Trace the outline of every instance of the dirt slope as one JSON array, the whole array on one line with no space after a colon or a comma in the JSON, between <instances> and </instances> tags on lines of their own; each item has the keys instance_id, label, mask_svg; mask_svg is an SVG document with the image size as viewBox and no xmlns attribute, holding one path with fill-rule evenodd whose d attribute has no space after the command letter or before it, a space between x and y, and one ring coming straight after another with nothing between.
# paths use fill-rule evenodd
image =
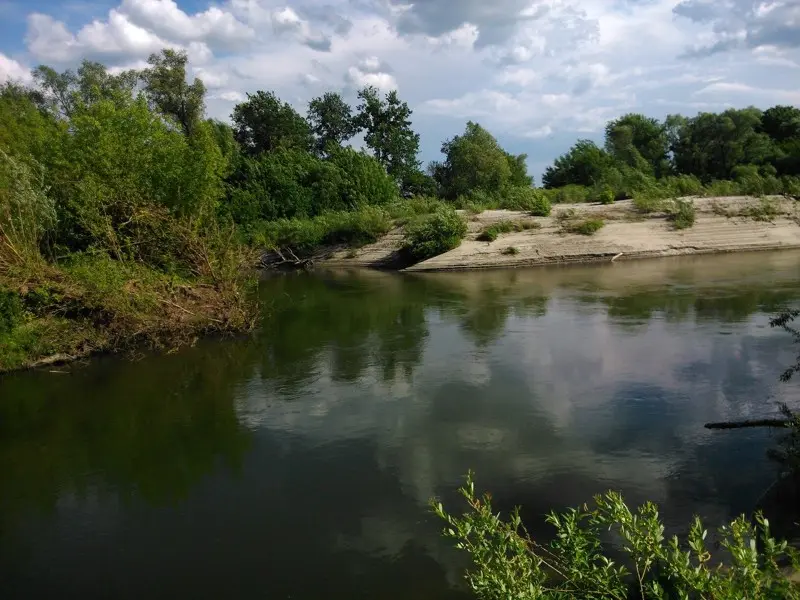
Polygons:
<instances>
[{"instance_id":1,"label":"dirt slope","mask_svg":"<svg viewBox=\"0 0 800 600\"><path fill-rule=\"evenodd\" d=\"M706 253L793 248L800 248L800 203L789 199L775 199L781 211L769 221L760 221L751 217L739 216L749 208L759 206L760 199L741 198L695 198L697 217L693 228L677 231L664 214L643 216L636 213L631 201L621 201L609 206L591 204L555 205L551 216L546 218L528 216L524 213L509 211L486 211L478 215L469 216L469 234L459 247L449 252L409 267L409 271L461 270L466 269L591 262ZM389 265L402 242L402 230L395 230L377 242L355 251L338 251L327 260L329 264L376 267ZM524 220L538 223L540 228L503 234L494 242L480 242L475 239L481 230L492 223L506 220ZM602 218L606 225L592 236L563 232L559 214L573 211L572 221L588 218ZM502 254L503 249L516 248L517 254Z\"/></svg>"}]
</instances>

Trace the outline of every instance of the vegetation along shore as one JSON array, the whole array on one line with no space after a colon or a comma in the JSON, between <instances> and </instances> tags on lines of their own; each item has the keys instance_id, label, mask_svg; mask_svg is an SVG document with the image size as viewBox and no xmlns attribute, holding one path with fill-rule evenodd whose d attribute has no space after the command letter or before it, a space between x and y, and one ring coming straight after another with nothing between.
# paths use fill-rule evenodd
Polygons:
<instances>
[{"instance_id":1,"label":"vegetation along shore","mask_svg":"<svg viewBox=\"0 0 800 600\"><path fill-rule=\"evenodd\" d=\"M800 193L800 108L785 106L668 117L663 121L632 113L607 123L604 148L583 139L546 170L539 188L527 172L526 156L507 153L490 133L474 122L442 145L443 160L422 167L410 107L395 93L367 87L358 92L355 108L333 91L311 101L305 116L270 92L257 91L234 108L230 123L206 118L204 82L187 77L187 55L168 49L150 57L147 69L111 73L102 64L86 61L74 72L37 67L32 86L9 82L0 87L0 372L68 360L96 352L178 347L202 334L246 332L254 326L254 268L266 251L262 264L303 266L317 256L355 265L454 268L569 262L582 256L610 259L690 251L714 251L798 245L796 198ZM462 246L444 262L434 259ZM349 144L364 139L361 151Z\"/></svg>"}]
</instances>

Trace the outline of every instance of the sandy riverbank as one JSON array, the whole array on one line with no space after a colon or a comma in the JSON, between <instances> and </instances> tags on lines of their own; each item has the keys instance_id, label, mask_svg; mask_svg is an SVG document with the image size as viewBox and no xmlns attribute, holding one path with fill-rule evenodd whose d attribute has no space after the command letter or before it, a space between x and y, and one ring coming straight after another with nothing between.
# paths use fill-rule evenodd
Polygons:
<instances>
[{"instance_id":1,"label":"sandy riverbank","mask_svg":"<svg viewBox=\"0 0 800 600\"><path fill-rule=\"evenodd\" d=\"M641 215L636 212L631 201L621 201L609 206L594 204L555 205L550 217L530 217L526 213L491 209L478 215L467 215L470 233L458 248L407 268L408 271L447 271L502 267L513 267L628 260L642 258L713 253L800 248L800 203L790 199L777 198L772 200L780 212L766 221L743 215L751 207L758 207L761 201L756 198L699 198L694 200L697 213L694 227L676 231L665 214ZM402 230L396 229L375 243L354 251L338 251L324 260L325 264L367 267L380 267L388 265L402 243ZM560 214L575 211L572 220L601 217L606 225L592 236L564 232L559 218ZM538 228L502 234L493 242L477 241L477 236L489 224L506 221L534 221ZM516 248L516 254L502 254L508 248Z\"/></svg>"}]
</instances>

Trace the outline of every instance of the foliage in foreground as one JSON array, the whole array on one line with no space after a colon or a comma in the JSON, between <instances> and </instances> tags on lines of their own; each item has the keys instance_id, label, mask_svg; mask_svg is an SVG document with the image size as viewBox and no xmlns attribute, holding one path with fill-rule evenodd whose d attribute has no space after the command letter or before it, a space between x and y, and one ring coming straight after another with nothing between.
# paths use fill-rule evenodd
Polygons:
<instances>
[{"instance_id":1,"label":"foliage in foreground","mask_svg":"<svg viewBox=\"0 0 800 600\"><path fill-rule=\"evenodd\" d=\"M546 520L554 529L553 541L541 543L531 538L521 521L518 508L505 519L493 510L490 494L476 495L473 478L471 473L460 491L469 507L461 517L448 513L441 503L432 501L432 510L448 524L443 535L456 541L456 547L469 553L474 565L465 578L479 600L492 600L643 599L664 600L671 599L757 600L800 599L800 589L787 579L781 568L787 560L796 569L800 567L796 551L771 537L768 520L757 514L755 526L742 516L719 530L720 542L729 563L723 564L712 557L705 528L698 517L693 520L686 539L666 538L657 507L649 502L631 511L619 493L611 492L595 497L594 504L547 515ZM619 551L612 557L609 542Z\"/></svg>"},{"instance_id":2,"label":"foliage in foreground","mask_svg":"<svg viewBox=\"0 0 800 600\"><path fill-rule=\"evenodd\" d=\"M458 247L467 232L467 225L463 218L451 208L443 208L428 216L422 217L406 226L404 247L414 260L421 261L438 255Z\"/></svg>"}]
</instances>

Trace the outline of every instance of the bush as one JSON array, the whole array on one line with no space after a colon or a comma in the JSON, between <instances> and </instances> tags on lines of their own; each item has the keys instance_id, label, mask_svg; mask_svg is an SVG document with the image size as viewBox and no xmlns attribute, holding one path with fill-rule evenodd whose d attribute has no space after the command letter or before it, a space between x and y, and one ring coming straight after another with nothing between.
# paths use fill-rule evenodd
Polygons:
<instances>
[{"instance_id":1,"label":"bush","mask_svg":"<svg viewBox=\"0 0 800 600\"><path fill-rule=\"evenodd\" d=\"M633 204L635 209L639 212L645 214L649 214L663 211L665 205L664 200L651 194L643 193L636 193L633 198Z\"/></svg>"},{"instance_id":2,"label":"bush","mask_svg":"<svg viewBox=\"0 0 800 600\"><path fill-rule=\"evenodd\" d=\"M5 290L0 287L0 335L7 333L14 329L17 325L21 323L23 314L23 308L22 303L18 295L10 290Z\"/></svg>"},{"instance_id":3,"label":"bush","mask_svg":"<svg viewBox=\"0 0 800 600\"><path fill-rule=\"evenodd\" d=\"M515 247L511 246L513 247L508 247L502 250L501 253L503 255L515 255L519 254L519 249Z\"/></svg>"},{"instance_id":4,"label":"bush","mask_svg":"<svg viewBox=\"0 0 800 600\"><path fill-rule=\"evenodd\" d=\"M665 192L665 196L672 197L695 196L702 195L704 191L702 182L695 175L681 175L675 176L667 177L659 181L659 185Z\"/></svg>"},{"instance_id":5,"label":"bush","mask_svg":"<svg viewBox=\"0 0 800 600\"><path fill-rule=\"evenodd\" d=\"M284 219L262 223L256 226L251 234L251 242L263 248L288 248L301 256L308 256L321 246L341 243L358 246L374 242L391 229L392 221L388 213L379 207L365 207L358 211L352 212L336 212L328 213L309 219Z\"/></svg>"},{"instance_id":6,"label":"bush","mask_svg":"<svg viewBox=\"0 0 800 600\"><path fill-rule=\"evenodd\" d=\"M500 221L488 226L482 230L476 239L480 241L492 242L496 240L500 234L505 233L516 232L541 227L538 223L531 221Z\"/></svg>"},{"instance_id":7,"label":"bush","mask_svg":"<svg viewBox=\"0 0 800 600\"><path fill-rule=\"evenodd\" d=\"M680 230L692 227L694 225L696 217L696 210L694 204L691 200L674 199L673 206L671 209L670 216L674 228Z\"/></svg>"},{"instance_id":8,"label":"bush","mask_svg":"<svg viewBox=\"0 0 800 600\"><path fill-rule=\"evenodd\" d=\"M749 206L741 211L740 216L743 216L751 218L756 221L767 222L771 222L774 218L780 214L780 206L776 201L766 198L761 198L758 205L754 206Z\"/></svg>"},{"instance_id":9,"label":"bush","mask_svg":"<svg viewBox=\"0 0 800 600\"><path fill-rule=\"evenodd\" d=\"M419 219L406 226L404 247L415 260L420 261L436 256L459 246L467 231L466 222L452 209L441 209L431 215Z\"/></svg>"},{"instance_id":10,"label":"bush","mask_svg":"<svg viewBox=\"0 0 800 600\"><path fill-rule=\"evenodd\" d=\"M602 228L604 227L605 223L602 219L587 219L571 223L566 223L562 225L563 228L566 232L589 236L593 235Z\"/></svg>"},{"instance_id":11,"label":"bush","mask_svg":"<svg viewBox=\"0 0 800 600\"><path fill-rule=\"evenodd\" d=\"M575 184L569 184L560 188L547 190L549 199L554 203L582 203L588 201L590 193L590 189L584 186Z\"/></svg>"},{"instance_id":12,"label":"bush","mask_svg":"<svg viewBox=\"0 0 800 600\"><path fill-rule=\"evenodd\" d=\"M533 215L538 216L545 216L549 215L551 207L549 198L540 190L529 187L510 187L504 194L500 202L500 208L509 210L528 211Z\"/></svg>"},{"instance_id":13,"label":"bush","mask_svg":"<svg viewBox=\"0 0 800 600\"><path fill-rule=\"evenodd\" d=\"M733 196L742 195L742 191L739 185L735 182L728 180L714 180L705 187L705 196L718 197Z\"/></svg>"},{"instance_id":14,"label":"bush","mask_svg":"<svg viewBox=\"0 0 800 600\"><path fill-rule=\"evenodd\" d=\"M431 500L432 511L447 523L443 534L471 556L473 566L465 577L471 589L480 600L594 599L661 598L714 598L718 600L759 599L799 600L800 592L778 566L788 558L795 569L800 568L799 554L785 542L779 542L770 536L769 522L758 513L753 524L743 516L720 529L720 546L728 553L731 563L723 566L712 560L706 530L698 517L693 520L686 539L681 542L676 535L667 541L657 506L649 502L631 511L620 494L612 491L595 497L593 506L586 505L560 513L550 512L545 519L554 529L551 543L545 544L531 538L521 520L518 507L505 519L493 509L490 494L476 495L471 473L460 491L469 508L462 516L453 516L437 501ZM607 546L610 531L623 552L621 561Z\"/></svg>"},{"instance_id":15,"label":"bush","mask_svg":"<svg viewBox=\"0 0 800 600\"><path fill-rule=\"evenodd\" d=\"M606 205L614 204L616 197L614 192L611 187L606 186L601 189L598 195L598 200L601 204Z\"/></svg>"}]
</instances>

